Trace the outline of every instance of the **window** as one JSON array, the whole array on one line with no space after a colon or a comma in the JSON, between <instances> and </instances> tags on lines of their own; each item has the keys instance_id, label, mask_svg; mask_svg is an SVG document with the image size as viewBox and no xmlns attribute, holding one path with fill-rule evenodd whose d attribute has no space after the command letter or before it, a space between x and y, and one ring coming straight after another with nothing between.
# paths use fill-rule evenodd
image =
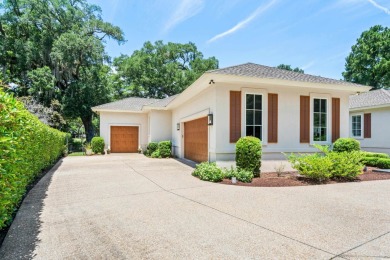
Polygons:
<instances>
[{"instance_id":1,"label":"window","mask_svg":"<svg viewBox=\"0 0 390 260\"><path fill-rule=\"evenodd\" d=\"M313 141L324 142L328 141L327 134L328 127L327 112L327 99L322 99L314 98L313 101L314 104L313 109Z\"/></svg>"},{"instance_id":2,"label":"window","mask_svg":"<svg viewBox=\"0 0 390 260\"><path fill-rule=\"evenodd\" d=\"M353 115L352 118L352 136L355 137L361 137L362 135L362 115Z\"/></svg>"},{"instance_id":3,"label":"window","mask_svg":"<svg viewBox=\"0 0 390 260\"><path fill-rule=\"evenodd\" d=\"M246 136L253 136L262 139L262 95L250 94L246 94Z\"/></svg>"}]
</instances>

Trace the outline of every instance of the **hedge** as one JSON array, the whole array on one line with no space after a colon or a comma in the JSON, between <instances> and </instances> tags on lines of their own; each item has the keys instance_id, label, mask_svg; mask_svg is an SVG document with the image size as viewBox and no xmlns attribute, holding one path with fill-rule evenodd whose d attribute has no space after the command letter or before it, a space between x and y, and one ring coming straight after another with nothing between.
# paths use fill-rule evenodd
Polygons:
<instances>
[{"instance_id":1,"label":"hedge","mask_svg":"<svg viewBox=\"0 0 390 260\"><path fill-rule=\"evenodd\" d=\"M66 146L65 144L66 134L50 127L40 122L38 118L28 112L24 107L22 103L18 101L11 95L6 93L0 87L0 188L0 230L11 223L13 215L21 201L28 185L46 168L54 163L62 154Z\"/></svg>"},{"instance_id":2,"label":"hedge","mask_svg":"<svg viewBox=\"0 0 390 260\"><path fill-rule=\"evenodd\" d=\"M96 154L101 153L99 154L104 154L104 149L105 145L104 140L102 137L93 137L91 141L91 143L92 151Z\"/></svg>"},{"instance_id":3,"label":"hedge","mask_svg":"<svg viewBox=\"0 0 390 260\"><path fill-rule=\"evenodd\" d=\"M338 152L345 152L360 151L360 143L356 139L350 138L340 138L336 140L333 145L333 151Z\"/></svg>"},{"instance_id":4,"label":"hedge","mask_svg":"<svg viewBox=\"0 0 390 260\"><path fill-rule=\"evenodd\" d=\"M362 151L363 156L366 157L384 158L390 158L390 156L388 154L384 153L378 153L370 152Z\"/></svg>"},{"instance_id":5,"label":"hedge","mask_svg":"<svg viewBox=\"0 0 390 260\"><path fill-rule=\"evenodd\" d=\"M377 162L377 167L378 167L382 169L390 169L390 159L386 158L388 159L384 158L380 158Z\"/></svg>"},{"instance_id":6,"label":"hedge","mask_svg":"<svg viewBox=\"0 0 390 260\"><path fill-rule=\"evenodd\" d=\"M236 146L236 165L239 170L245 170L253 172L255 177L258 177L260 173L262 151L261 140L258 138L250 136L242 137L237 141Z\"/></svg>"}]
</instances>

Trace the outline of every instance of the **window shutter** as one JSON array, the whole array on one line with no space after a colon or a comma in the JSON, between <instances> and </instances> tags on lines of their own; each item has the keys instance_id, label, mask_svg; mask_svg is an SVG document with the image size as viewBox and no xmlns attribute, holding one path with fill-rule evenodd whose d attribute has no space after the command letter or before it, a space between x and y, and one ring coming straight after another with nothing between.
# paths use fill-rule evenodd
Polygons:
<instances>
[{"instance_id":1,"label":"window shutter","mask_svg":"<svg viewBox=\"0 0 390 260\"><path fill-rule=\"evenodd\" d=\"M234 143L238 141L238 140L241 136L241 91L230 91L230 143Z\"/></svg>"},{"instance_id":2,"label":"window shutter","mask_svg":"<svg viewBox=\"0 0 390 260\"><path fill-rule=\"evenodd\" d=\"M278 141L278 94L268 94L268 142L271 143L277 143Z\"/></svg>"},{"instance_id":3,"label":"window shutter","mask_svg":"<svg viewBox=\"0 0 390 260\"><path fill-rule=\"evenodd\" d=\"M340 136L340 98L332 98L332 142L335 142Z\"/></svg>"},{"instance_id":4,"label":"window shutter","mask_svg":"<svg viewBox=\"0 0 390 260\"><path fill-rule=\"evenodd\" d=\"M309 143L310 141L310 97L308 96L300 96L300 142L303 143Z\"/></svg>"},{"instance_id":5,"label":"window shutter","mask_svg":"<svg viewBox=\"0 0 390 260\"><path fill-rule=\"evenodd\" d=\"M364 114L364 138L371 138L371 113L366 113L368 114Z\"/></svg>"}]
</instances>

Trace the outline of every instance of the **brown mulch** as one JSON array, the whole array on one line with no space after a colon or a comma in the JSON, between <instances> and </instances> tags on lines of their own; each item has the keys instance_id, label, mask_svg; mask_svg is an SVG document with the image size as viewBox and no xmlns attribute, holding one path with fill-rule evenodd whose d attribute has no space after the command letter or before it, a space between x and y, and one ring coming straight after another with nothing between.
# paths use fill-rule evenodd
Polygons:
<instances>
[{"instance_id":1,"label":"brown mulch","mask_svg":"<svg viewBox=\"0 0 390 260\"><path fill-rule=\"evenodd\" d=\"M380 180L390 180L390 173L373 172L373 170L378 168L368 167L366 172L358 176L355 180L337 179L332 179L325 182L318 182L299 175L297 172L287 172L283 173L279 178L276 173L262 173L260 178L253 178L252 183L244 183L239 181L238 180L236 184L232 184L230 179L224 179L220 184L235 185L241 186L264 187L276 187L299 186L318 185L351 182L369 181Z\"/></svg>"}]
</instances>

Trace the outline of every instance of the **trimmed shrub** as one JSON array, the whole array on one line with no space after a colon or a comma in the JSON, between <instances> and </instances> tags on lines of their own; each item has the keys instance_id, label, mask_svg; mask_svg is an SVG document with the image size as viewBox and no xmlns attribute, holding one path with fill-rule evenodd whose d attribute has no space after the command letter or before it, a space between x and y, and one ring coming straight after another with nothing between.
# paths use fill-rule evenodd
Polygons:
<instances>
[{"instance_id":1,"label":"trimmed shrub","mask_svg":"<svg viewBox=\"0 0 390 260\"><path fill-rule=\"evenodd\" d=\"M162 158L167 158L171 157L172 153L171 151L172 147L172 145L171 141L162 141L158 143L158 149L160 154Z\"/></svg>"},{"instance_id":2,"label":"trimmed shrub","mask_svg":"<svg viewBox=\"0 0 390 260\"><path fill-rule=\"evenodd\" d=\"M377 167L378 161L381 158L375 157L363 157L361 161L361 163L367 166Z\"/></svg>"},{"instance_id":3,"label":"trimmed shrub","mask_svg":"<svg viewBox=\"0 0 390 260\"><path fill-rule=\"evenodd\" d=\"M362 173L364 166L362 162L362 153L355 151L352 152L331 152L326 155L332 162L333 164L331 168L332 178L338 178L353 179Z\"/></svg>"},{"instance_id":4,"label":"trimmed shrub","mask_svg":"<svg viewBox=\"0 0 390 260\"><path fill-rule=\"evenodd\" d=\"M152 159L153 158L161 158L161 155L159 150L158 149L156 150L150 155Z\"/></svg>"},{"instance_id":5,"label":"trimmed shrub","mask_svg":"<svg viewBox=\"0 0 390 260\"><path fill-rule=\"evenodd\" d=\"M231 179L232 177L236 177L236 179L242 182L249 183L251 182L254 176L253 172L243 169L237 169L231 168L230 170L226 169L223 172L223 178Z\"/></svg>"},{"instance_id":6,"label":"trimmed shrub","mask_svg":"<svg viewBox=\"0 0 390 260\"><path fill-rule=\"evenodd\" d=\"M28 112L24 107L22 103L18 101L11 95L6 93L0 88L0 189L0 229L10 224L12 220L13 214L20 203L28 185L46 168L54 163L62 154L64 150L66 135L63 133L44 124L36 117Z\"/></svg>"},{"instance_id":7,"label":"trimmed shrub","mask_svg":"<svg viewBox=\"0 0 390 260\"><path fill-rule=\"evenodd\" d=\"M294 169L298 170L299 174L304 176L321 182L327 180L332 177L332 168L333 162L328 156L324 156L319 154L314 154L298 156L294 154L291 154L288 159L292 165Z\"/></svg>"},{"instance_id":8,"label":"trimmed shrub","mask_svg":"<svg viewBox=\"0 0 390 260\"><path fill-rule=\"evenodd\" d=\"M154 152L158 149L158 143L156 142L150 142L148 145L146 150L145 153L146 156L151 156L153 153Z\"/></svg>"},{"instance_id":9,"label":"trimmed shrub","mask_svg":"<svg viewBox=\"0 0 390 260\"><path fill-rule=\"evenodd\" d=\"M236 164L238 169L250 171L254 173L254 176L258 177L260 173L261 159L262 151L261 140L255 137L248 136L246 137L242 137L237 141L236 146Z\"/></svg>"},{"instance_id":10,"label":"trimmed shrub","mask_svg":"<svg viewBox=\"0 0 390 260\"><path fill-rule=\"evenodd\" d=\"M201 180L215 182L221 182L224 176L223 171L218 167L217 167L216 163L204 162L197 165L196 164L196 168L192 174L192 175L200 178Z\"/></svg>"},{"instance_id":11,"label":"trimmed shrub","mask_svg":"<svg viewBox=\"0 0 390 260\"><path fill-rule=\"evenodd\" d=\"M383 158L390 158L390 156L388 154L384 153L379 153L369 152L363 151L361 152L364 157L368 157Z\"/></svg>"},{"instance_id":12,"label":"trimmed shrub","mask_svg":"<svg viewBox=\"0 0 390 260\"><path fill-rule=\"evenodd\" d=\"M390 169L390 159L383 158L379 158L381 159L378 159L377 163L377 167L381 168L382 169Z\"/></svg>"},{"instance_id":13,"label":"trimmed shrub","mask_svg":"<svg viewBox=\"0 0 390 260\"><path fill-rule=\"evenodd\" d=\"M100 153L103 154L104 154L104 145L105 147L104 139L101 137L93 137L91 141L91 143L92 151L96 154Z\"/></svg>"},{"instance_id":14,"label":"trimmed shrub","mask_svg":"<svg viewBox=\"0 0 390 260\"><path fill-rule=\"evenodd\" d=\"M345 152L360 151L360 143L356 139L350 138L340 138L336 140L333 145L333 151L336 152Z\"/></svg>"}]
</instances>

